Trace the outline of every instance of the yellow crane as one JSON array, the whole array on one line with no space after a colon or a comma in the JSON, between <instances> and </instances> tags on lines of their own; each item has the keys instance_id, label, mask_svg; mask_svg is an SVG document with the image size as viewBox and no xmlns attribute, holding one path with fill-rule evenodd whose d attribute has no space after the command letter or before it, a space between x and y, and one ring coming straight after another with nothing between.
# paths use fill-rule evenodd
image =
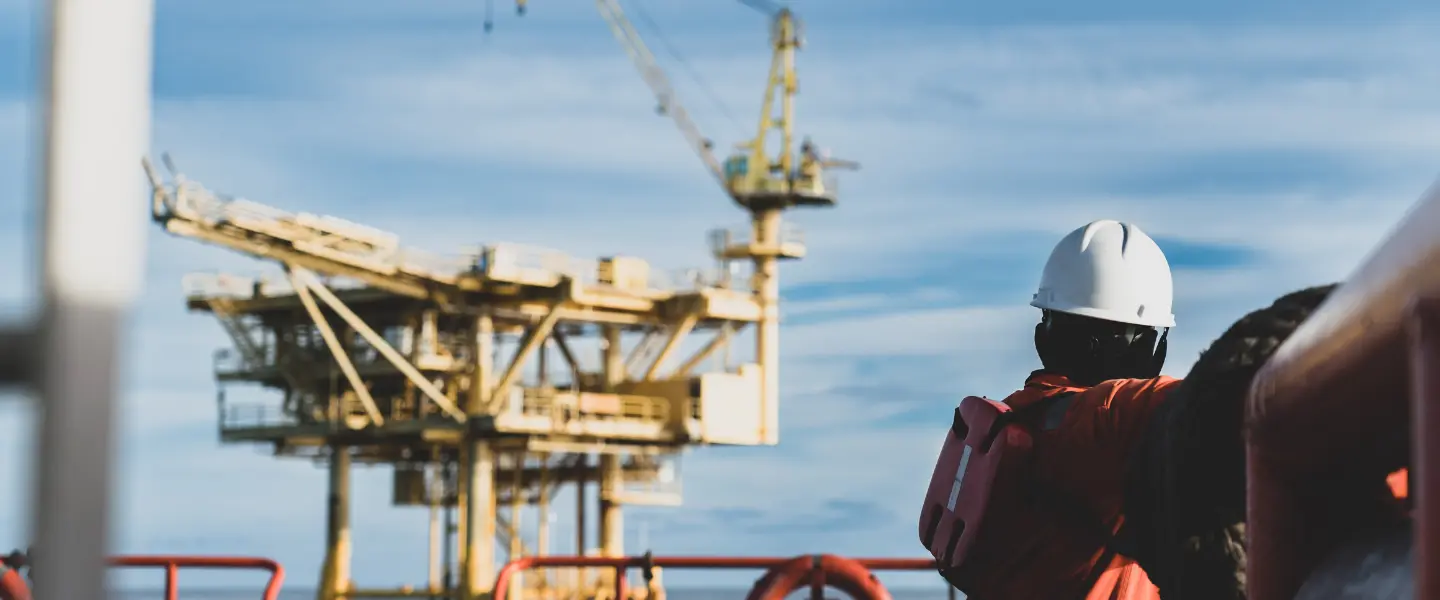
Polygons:
<instances>
[{"instance_id":1,"label":"yellow crane","mask_svg":"<svg viewBox=\"0 0 1440 600\"><path fill-rule=\"evenodd\" d=\"M687 110L680 103L667 75L659 66L650 50L623 11L617 0L596 0L597 9L610 26L615 36L635 64L646 84L650 87L658 102L658 112L669 116L712 174L722 185L726 184L721 165L712 152L713 143L701 133L698 127L690 118ZM525 0L518 0L521 6Z\"/></svg>"},{"instance_id":2,"label":"yellow crane","mask_svg":"<svg viewBox=\"0 0 1440 600\"><path fill-rule=\"evenodd\" d=\"M743 207L754 210L770 207L783 208L794 206L834 206L837 192L824 174L827 168L859 168L855 162L830 160L807 138L801 143L798 158L794 152L794 96L797 91L795 53L803 44L800 23L789 9L755 2L743 2L772 15L771 42L773 51L756 138L737 144L737 152L725 160L724 181L727 192ZM773 157L766 152L766 139L773 131L780 134L780 147Z\"/></svg>"},{"instance_id":3,"label":"yellow crane","mask_svg":"<svg viewBox=\"0 0 1440 600\"><path fill-rule=\"evenodd\" d=\"M772 55L756 137L736 144L736 151L722 163L713 153L713 142L702 133L680 101L666 74L621 7L619 0L596 0L597 8L657 99L660 113L670 117L711 174L737 204L752 212L801 206L830 207L836 203L835 181L826 174L827 169L856 169L859 165L853 161L833 160L825 156L807 137L796 153L794 143L794 98L797 88L795 53L803 44L800 22L789 9L765 0L738 0L770 17ZM779 133L780 145L773 154L767 151L766 140L773 133ZM517 13L524 14L527 0L516 0Z\"/></svg>"},{"instance_id":4,"label":"yellow crane","mask_svg":"<svg viewBox=\"0 0 1440 600\"><path fill-rule=\"evenodd\" d=\"M700 132L678 99L664 71L623 12L617 0L595 0L598 9L656 97L662 113L669 115L728 195L751 215L750 234L739 239L724 231L715 241L713 250L716 258L728 265L730 261L747 260L754 265L749 284L762 314L756 325L756 361L759 365L763 397L779 398L779 299L778 260L803 258L806 248L798 230L783 227L782 212L793 207L832 207L836 201L836 187L824 171L828 168L859 168L856 162L827 160L807 138L797 159L794 152L794 96L798 88L794 54L802 45L799 22L790 10L765 0L739 0L771 17L772 56L756 138L737 145L737 150L721 166L712 152L713 143ZM781 145L772 156L765 147L768 134L779 131ZM763 435L768 443L778 442L778 431L768 430Z\"/></svg>"}]
</instances>

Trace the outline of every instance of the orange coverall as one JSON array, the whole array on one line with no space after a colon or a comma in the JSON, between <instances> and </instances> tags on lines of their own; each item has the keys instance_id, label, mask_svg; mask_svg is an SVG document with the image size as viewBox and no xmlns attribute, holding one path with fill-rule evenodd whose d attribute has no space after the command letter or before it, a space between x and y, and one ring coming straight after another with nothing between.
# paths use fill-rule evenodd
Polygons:
<instances>
[{"instance_id":1,"label":"orange coverall","mask_svg":"<svg viewBox=\"0 0 1440 600\"><path fill-rule=\"evenodd\" d=\"M1028 378L1024 388L1006 398L1005 403L1020 411L1069 392L1074 394L1050 407L1035 407L1047 413L1045 427L1038 427L1034 451L1036 477L1057 490L1098 525L1115 522L1114 534L1122 520L1124 486L1131 459L1154 410L1181 381L1167 377L1107 381L1091 388L1076 387L1061 375L1037 371ZM1006 532L1013 532L1027 551L1006 554L1028 557L1031 564L1006 564L974 596L976 600L1011 600L1083 598L1087 600L1159 600L1158 590L1135 561L1106 552L1104 539L1078 531L1059 515L1017 514L1006 518ZM1106 556L1114 556L1096 578L1097 562ZM1084 583L1093 577L1095 582L1082 597Z\"/></svg>"}]
</instances>

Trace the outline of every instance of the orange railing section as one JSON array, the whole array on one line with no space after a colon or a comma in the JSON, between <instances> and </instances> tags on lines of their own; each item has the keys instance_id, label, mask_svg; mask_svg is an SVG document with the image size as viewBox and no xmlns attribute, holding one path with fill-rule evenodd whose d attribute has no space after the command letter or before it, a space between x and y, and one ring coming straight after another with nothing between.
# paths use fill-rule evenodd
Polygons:
<instances>
[{"instance_id":1,"label":"orange railing section","mask_svg":"<svg viewBox=\"0 0 1440 600\"><path fill-rule=\"evenodd\" d=\"M1440 186L1433 187L1397 228L1297 331L1282 345L1255 378L1247 408L1249 544L1248 595L1252 600L1290 600L1332 553L1347 543L1344 519L1364 508L1348 495L1334 491L1377 488L1389 476L1391 490L1400 491L1395 469L1409 467L1405 491L1411 502L1412 556L1405 561L1417 600L1440 600Z\"/></svg>"},{"instance_id":2,"label":"orange railing section","mask_svg":"<svg viewBox=\"0 0 1440 600\"><path fill-rule=\"evenodd\" d=\"M111 557L108 564L113 567L130 568L154 568L163 569L165 574L165 600L178 600L178 571L182 568L206 569L249 570L262 570L270 572L270 578L264 590L263 600L277 600L285 575L284 568L278 563L269 559L253 557L207 556L161 555L125 555Z\"/></svg>"},{"instance_id":3,"label":"orange railing section","mask_svg":"<svg viewBox=\"0 0 1440 600\"><path fill-rule=\"evenodd\" d=\"M493 599L506 599L512 577L528 569L553 567L606 568L615 570L615 598L621 600L627 597L626 571L631 568L640 569L648 581L650 568L683 569L764 569L765 573L755 584L746 600L782 600L790 593L809 584L811 600L823 600L823 589L828 586L837 588L857 600L890 600L890 595L870 572L881 570L907 570L912 571L935 570L935 563L932 559L848 558L825 554L790 557L725 557L703 556L658 557L647 554L634 557L596 557L562 556L526 557L508 562L499 572L493 591Z\"/></svg>"}]
</instances>

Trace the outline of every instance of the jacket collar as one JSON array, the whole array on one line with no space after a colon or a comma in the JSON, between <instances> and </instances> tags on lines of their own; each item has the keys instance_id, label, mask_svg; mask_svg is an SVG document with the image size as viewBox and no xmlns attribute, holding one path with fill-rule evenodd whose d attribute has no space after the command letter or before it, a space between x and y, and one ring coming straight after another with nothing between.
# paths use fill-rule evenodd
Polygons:
<instances>
[{"instance_id":1,"label":"jacket collar","mask_svg":"<svg viewBox=\"0 0 1440 600\"><path fill-rule=\"evenodd\" d=\"M1081 391L1087 388L1076 385L1063 375L1041 370L1036 370L1027 377L1024 388L1010 395L1004 402L1016 410L1022 410L1038 402L1062 393Z\"/></svg>"},{"instance_id":2,"label":"jacket collar","mask_svg":"<svg viewBox=\"0 0 1440 600\"><path fill-rule=\"evenodd\" d=\"M1047 390L1064 390L1083 389L1083 386L1079 386L1073 383L1064 375L1046 371L1042 369L1034 371L1028 376L1025 382L1025 388L1039 388Z\"/></svg>"}]
</instances>

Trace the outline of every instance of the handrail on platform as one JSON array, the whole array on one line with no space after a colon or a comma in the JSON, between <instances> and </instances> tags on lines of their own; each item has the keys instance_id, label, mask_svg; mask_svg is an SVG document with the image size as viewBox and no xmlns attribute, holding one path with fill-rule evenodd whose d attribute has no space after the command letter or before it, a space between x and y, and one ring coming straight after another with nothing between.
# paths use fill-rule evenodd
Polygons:
<instances>
[{"instance_id":1,"label":"handrail on platform","mask_svg":"<svg viewBox=\"0 0 1440 600\"><path fill-rule=\"evenodd\" d=\"M285 577L284 567L273 560L255 557L209 556L164 555L123 555L109 558L109 565L113 567L160 568L165 571L165 600L178 600L178 569L183 568L228 569L251 569L268 571L271 575L262 595L263 600L277 600Z\"/></svg>"},{"instance_id":2,"label":"handrail on platform","mask_svg":"<svg viewBox=\"0 0 1440 600\"><path fill-rule=\"evenodd\" d=\"M1332 500L1335 491L1377 485L1398 468L1409 466L1413 510L1415 599L1440 600L1440 188L1439 184L1428 191L1394 231L1277 351L1255 377L1246 408L1248 523L1248 597L1254 600L1292 599L1322 559L1339 544L1335 518L1346 513L1346 506L1317 507Z\"/></svg>"},{"instance_id":3,"label":"handrail on platform","mask_svg":"<svg viewBox=\"0 0 1440 600\"><path fill-rule=\"evenodd\" d=\"M624 600L627 596L626 572L627 568L734 569L766 569L766 574L759 578L746 600L779 600L808 582L811 588L811 600L823 600L823 589L829 584L845 592L856 600L891 600L888 592L870 573L877 570L934 570L937 564L931 559L869 558L854 559L825 554L778 557L655 556L647 555L627 557L550 556L524 557L509 562L500 570L493 588L492 598L502 600L506 598L511 578L524 570L549 567L576 567L609 568L615 570L615 600Z\"/></svg>"}]
</instances>

